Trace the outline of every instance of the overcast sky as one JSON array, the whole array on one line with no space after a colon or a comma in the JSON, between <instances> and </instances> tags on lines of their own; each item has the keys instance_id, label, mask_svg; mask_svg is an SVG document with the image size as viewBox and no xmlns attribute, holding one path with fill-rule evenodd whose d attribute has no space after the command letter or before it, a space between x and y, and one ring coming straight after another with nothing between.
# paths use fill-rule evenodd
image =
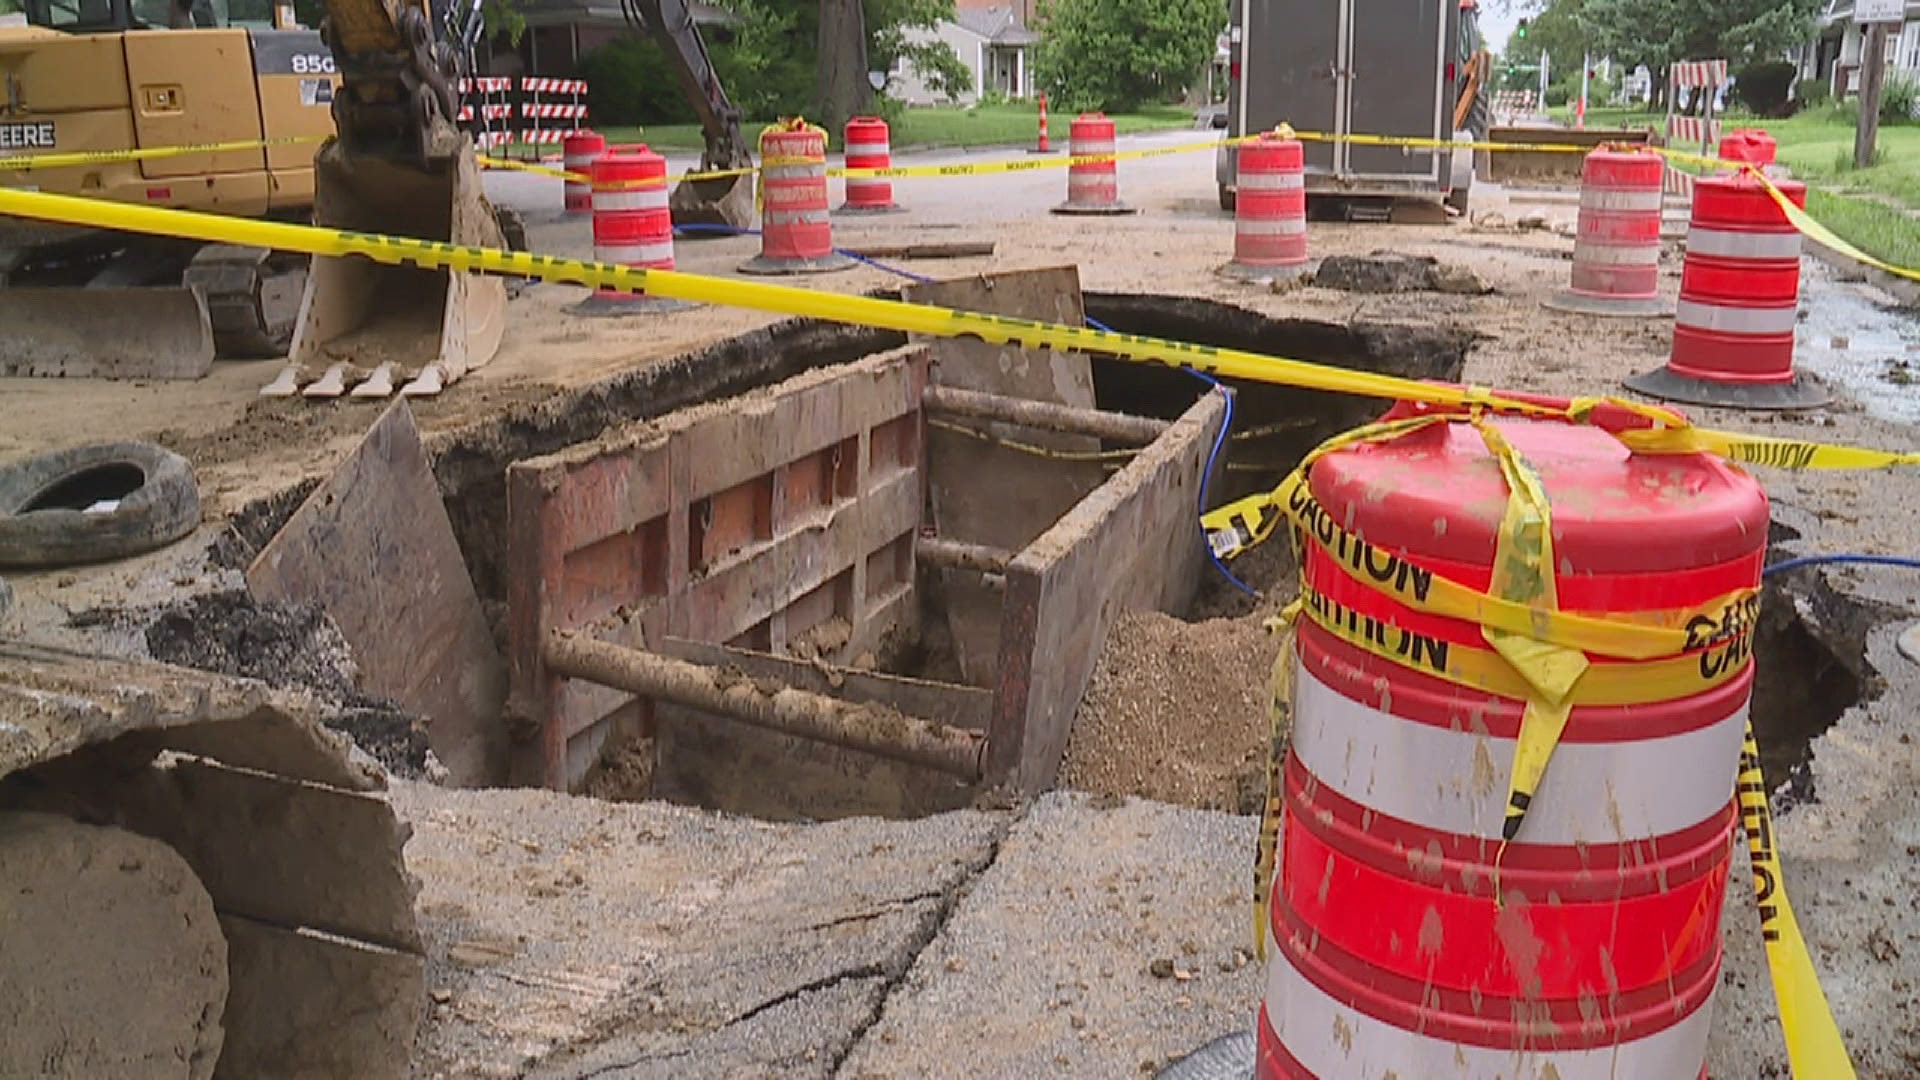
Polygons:
<instances>
[{"instance_id":1,"label":"overcast sky","mask_svg":"<svg viewBox=\"0 0 1920 1080\"><path fill-rule=\"evenodd\" d=\"M1482 0L1479 16L1479 25L1490 49L1497 53L1504 52L1506 41L1516 25L1524 9L1531 6L1523 0Z\"/></svg>"}]
</instances>

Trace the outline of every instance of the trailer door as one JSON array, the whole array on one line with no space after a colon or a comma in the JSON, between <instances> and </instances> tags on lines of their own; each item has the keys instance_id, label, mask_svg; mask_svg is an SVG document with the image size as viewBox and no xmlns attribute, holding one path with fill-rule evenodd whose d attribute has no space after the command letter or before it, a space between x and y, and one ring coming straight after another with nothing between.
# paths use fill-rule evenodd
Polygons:
<instances>
[{"instance_id":1,"label":"trailer door","mask_svg":"<svg viewBox=\"0 0 1920 1080\"><path fill-rule=\"evenodd\" d=\"M1341 109L1342 19L1348 0L1238 0L1241 10L1243 60L1239 107L1240 129L1235 134L1256 134L1285 123L1303 132L1337 132ZM1303 145L1307 172L1327 175L1334 171L1337 145L1322 141L1309 141Z\"/></svg>"},{"instance_id":2,"label":"trailer door","mask_svg":"<svg viewBox=\"0 0 1920 1080\"><path fill-rule=\"evenodd\" d=\"M1343 133L1442 139L1450 138L1450 131L1443 131L1442 92L1448 42L1447 0L1346 0L1322 5L1329 9L1348 8L1345 75L1347 104ZM1439 162L1432 151L1343 144L1342 172L1354 179L1440 180Z\"/></svg>"}]
</instances>

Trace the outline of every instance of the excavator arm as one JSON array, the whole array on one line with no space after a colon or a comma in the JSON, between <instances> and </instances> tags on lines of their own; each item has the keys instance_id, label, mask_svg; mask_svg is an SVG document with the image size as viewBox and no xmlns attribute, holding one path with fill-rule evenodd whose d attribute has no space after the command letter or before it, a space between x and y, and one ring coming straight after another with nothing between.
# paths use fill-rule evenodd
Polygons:
<instances>
[{"instance_id":1,"label":"excavator arm","mask_svg":"<svg viewBox=\"0 0 1920 1080\"><path fill-rule=\"evenodd\" d=\"M684 94L692 105L703 128L705 145L702 172L749 169L753 160L741 126L741 114L726 95L687 0L622 0L622 9L631 27L648 34L669 60ZM704 223L748 227L753 219L751 174L741 174L710 179L685 181L671 194L670 207L675 224Z\"/></svg>"},{"instance_id":2,"label":"excavator arm","mask_svg":"<svg viewBox=\"0 0 1920 1080\"><path fill-rule=\"evenodd\" d=\"M453 129L458 107L456 86L468 55L464 48L469 33L478 33L478 4L470 2L459 17L436 13L420 0L328 0L321 32L344 82L332 105L336 129L351 154L386 157L414 155L422 166L446 160L452 150L444 133Z\"/></svg>"},{"instance_id":3,"label":"excavator arm","mask_svg":"<svg viewBox=\"0 0 1920 1080\"><path fill-rule=\"evenodd\" d=\"M741 127L741 114L725 93L686 0L623 0L623 8L630 25L648 33L673 64L676 78L700 120L705 137L706 150L703 167L710 170L739 167L751 162Z\"/></svg>"},{"instance_id":4,"label":"excavator arm","mask_svg":"<svg viewBox=\"0 0 1920 1080\"><path fill-rule=\"evenodd\" d=\"M505 233L483 194L470 141L457 125L457 85L480 33L478 0L458 0L437 9L426 0L328 0L321 31L343 80L332 105L337 135L322 146L315 161L315 221L322 226L478 246L503 247ZM338 395L353 383L356 396L381 396L406 377L405 394L431 394L494 356L505 333L506 295L503 281L408 267L383 267L352 259L320 258L313 265L289 352L289 369L268 391L318 396Z\"/></svg>"}]
</instances>

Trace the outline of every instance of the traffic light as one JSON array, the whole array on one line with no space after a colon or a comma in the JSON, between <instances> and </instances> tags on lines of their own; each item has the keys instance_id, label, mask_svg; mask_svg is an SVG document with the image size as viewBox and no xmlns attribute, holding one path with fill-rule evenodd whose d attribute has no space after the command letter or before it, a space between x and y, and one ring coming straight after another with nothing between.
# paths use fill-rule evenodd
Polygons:
<instances>
[{"instance_id":1,"label":"traffic light","mask_svg":"<svg viewBox=\"0 0 1920 1080\"><path fill-rule=\"evenodd\" d=\"M1514 35L1517 40L1524 40L1527 36L1530 19L1521 17L1518 21Z\"/></svg>"}]
</instances>

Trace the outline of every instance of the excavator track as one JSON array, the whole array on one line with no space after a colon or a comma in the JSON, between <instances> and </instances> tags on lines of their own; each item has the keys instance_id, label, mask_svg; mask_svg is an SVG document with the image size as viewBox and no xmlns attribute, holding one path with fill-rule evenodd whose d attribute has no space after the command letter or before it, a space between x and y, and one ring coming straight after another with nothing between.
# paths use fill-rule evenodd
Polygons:
<instances>
[{"instance_id":1,"label":"excavator track","mask_svg":"<svg viewBox=\"0 0 1920 1080\"><path fill-rule=\"evenodd\" d=\"M183 275L184 285L198 289L206 301L215 343L216 356L221 359L269 359L287 355L308 273L308 260L303 256L233 245L209 245L198 252Z\"/></svg>"}]
</instances>

